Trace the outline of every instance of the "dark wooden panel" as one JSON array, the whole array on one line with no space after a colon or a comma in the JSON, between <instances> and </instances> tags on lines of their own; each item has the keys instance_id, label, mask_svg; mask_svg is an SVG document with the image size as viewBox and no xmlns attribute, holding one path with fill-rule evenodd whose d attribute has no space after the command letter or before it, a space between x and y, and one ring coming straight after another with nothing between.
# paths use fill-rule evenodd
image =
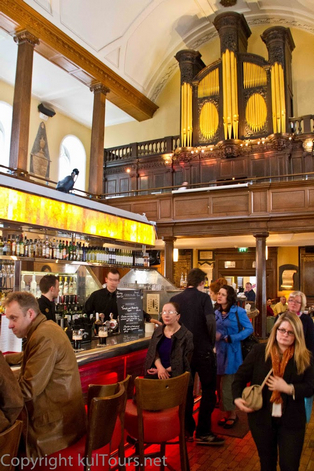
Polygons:
<instances>
[{"instance_id":1,"label":"dark wooden panel","mask_svg":"<svg viewBox=\"0 0 314 471\"><path fill-rule=\"evenodd\" d=\"M154 188L160 188L166 186L165 181L165 174L157 174L155 175Z\"/></svg>"},{"instance_id":2,"label":"dark wooden panel","mask_svg":"<svg viewBox=\"0 0 314 471\"><path fill-rule=\"evenodd\" d=\"M304 254L301 259L301 272L300 270L301 276L301 289L306 295L307 296L314 296L314 285L313 281L314 277L314 253L312 256L308 254Z\"/></svg>"},{"instance_id":3,"label":"dark wooden panel","mask_svg":"<svg viewBox=\"0 0 314 471\"><path fill-rule=\"evenodd\" d=\"M224 196L212 196L212 214L215 215L219 214L221 215L225 214L238 213L248 212L249 208L249 199L248 195L244 195L232 194L226 192Z\"/></svg>"},{"instance_id":4,"label":"dark wooden panel","mask_svg":"<svg viewBox=\"0 0 314 471\"><path fill-rule=\"evenodd\" d=\"M301 155L297 157L294 157L292 160L292 173L302 173L303 171L303 159Z\"/></svg>"},{"instance_id":5,"label":"dark wooden panel","mask_svg":"<svg viewBox=\"0 0 314 471\"><path fill-rule=\"evenodd\" d=\"M232 176L236 177L247 176L248 173L247 168L247 160L242 158L242 159L235 158L233 161L233 174Z\"/></svg>"},{"instance_id":6,"label":"dark wooden panel","mask_svg":"<svg viewBox=\"0 0 314 471\"><path fill-rule=\"evenodd\" d=\"M295 190L293 193L293 197L290 196L292 195L291 191L272 192L272 211L290 211L297 208L304 209L305 203L305 191L301 190L299 191ZM289 203L287 206L287 201Z\"/></svg>"},{"instance_id":7,"label":"dark wooden panel","mask_svg":"<svg viewBox=\"0 0 314 471\"><path fill-rule=\"evenodd\" d=\"M252 159L250 165L251 163L251 170L250 175L252 176L256 176L258 177L267 175L267 163L266 159L262 158L255 158L257 159Z\"/></svg>"},{"instance_id":8,"label":"dark wooden panel","mask_svg":"<svg viewBox=\"0 0 314 471\"><path fill-rule=\"evenodd\" d=\"M192 165L190 169L190 178L189 183L199 183L199 163L195 163L197 164Z\"/></svg>"},{"instance_id":9,"label":"dark wooden panel","mask_svg":"<svg viewBox=\"0 0 314 471\"><path fill-rule=\"evenodd\" d=\"M184 180L183 176L183 172L180 170L175 170L174 177L174 185L180 185Z\"/></svg>"},{"instance_id":10,"label":"dark wooden panel","mask_svg":"<svg viewBox=\"0 0 314 471\"><path fill-rule=\"evenodd\" d=\"M157 203L157 201L147 202L142 201L144 202L134 203L132 206L132 212L134 212L140 214L145 213L148 219L151 220L157 220L158 218Z\"/></svg>"},{"instance_id":11,"label":"dark wooden panel","mask_svg":"<svg viewBox=\"0 0 314 471\"><path fill-rule=\"evenodd\" d=\"M253 213L257 213L266 212L267 210L267 192L266 190L264 191L259 191L253 192L253 204L252 211Z\"/></svg>"},{"instance_id":12,"label":"dark wooden panel","mask_svg":"<svg viewBox=\"0 0 314 471\"><path fill-rule=\"evenodd\" d=\"M108 180L107 183L107 193L114 194L116 193L117 184L117 180L115 179L113 180Z\"/></svg>"},{"instance_id":13,"label":"dark wooden panel","mask_svg":"<svg viewBox=\"0 0 314 471\"><path fill-rule=\"evenodd\" d=\"M170 198L168 199L164 199L160 201L159 212L160 210L160 219L170 219L172 216L172 199Z\"/></svg>"},{"instance_id":14,"label":"dark wooden panel","mask_svg":"<svg viewBox=\"0 0 314 471\"><path fill-rule=\"evenodd\" d=\"M201 170L200 168L201 174L200 179L202 183L213 181L217 180L217 161L215 160L210 162L208 161L201 161Z\"/></svg>"},{"instance_id":15,"label":"dark wooden panel","mask_svg":"<svg viewBox=\"0 0 314 471\"><path fill-rule=\"evenodd\" d=\"M129 189L129 183L130 181L128 177L126 178L121 178L120 181L120 192L127 193L128 193Z\"/></svg>"},{"instance_id":16,"label":"dark wooden panel","mask_svg":"<svg viewBox=\"0 0 314 471\"><path fill-rule=\"evenodd\" d=\"M224 160L226 161L221 161L220 166L220 178L232 178L233 174L233 165L231 160Z\"/></svg>"},{"instance_id":17,"label":"dark wooden panel","mask_svg":"<svg viewBox=\"0 0 314 471\"><path fill-rule=\"evenodd\" d=\"M314 190L309 190L309 196L308 194L309 200L309 208L312 209L314 208Z\"/></svg>"},{"instance_id":18,"label":"dark wooden panel","mask_svg":"<svg viewBox=\"0 0 314 471\"><path fill-rule=\"evenodd\" d=\"M188 199L181 199L175 200L174 207L174 218L183 218L181 217L188 218L192 216L204 217L208 217L208 197L204 196L203 198L195 198L187 200Z\"/></svg>"}]
</instances>

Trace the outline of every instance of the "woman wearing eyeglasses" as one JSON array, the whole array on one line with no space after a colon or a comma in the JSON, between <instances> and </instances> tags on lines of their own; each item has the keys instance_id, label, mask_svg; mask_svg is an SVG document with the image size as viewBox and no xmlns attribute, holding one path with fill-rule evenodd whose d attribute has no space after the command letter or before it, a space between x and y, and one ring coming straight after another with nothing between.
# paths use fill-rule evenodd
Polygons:
<instances>
[{"instance_id":1,"label":"woman wearing eyeglasses","mask_svg":"<svg viewBox=\"0 0 314 471\"><path fill-rule=\"evenodd\" d=\"M310 353L305 344L302 322L295 314L288 311L281 315L275 324L270 334L267 344L256 345L248 355L236 374L232 387L234 402L239 409L248 413L249 426L258 451L261 465L261 471L276 471L278 451L280 471L298 471L304 439L306 420L304 398L312 396L314 391L314 371ZM260 410L254 411L246 406L245 402L242 398L242 392L248 383L255 384L261 384L272 367L273 371L263 390L263 405Z\"/></svg>"},{"instance_id":2,"label":"woman wearing eyeglasses","mask_svg":"<svg viewBox=\"0 0 314 471\"><path fill-rule=\"evenodd\" d=\"M288 300L288 310L296 314L300 319L303 325L304 335L306 346L311 352L314 360L314 324L312 318L308 314L304 313L304 311L307 302L306 297L304 293L300 291L294 291L289 295Z\"/></svg>"},{"instance_id":3,"label":"woman wearing eyeglasses","mask_svg":"<svg viewBox=\"0 0 314 471\"><path fill-rule=\"evenodd\" d=\"M193 351L193 334L184 326L179 323L180 316L179 305L173 301L164 305L162 311L162 317L163 325L156 328L151 339L145 362L145 377L155 379L164 379L181 375L185 372L190 370L190 363Z\"/></svg>"}]
</instances>

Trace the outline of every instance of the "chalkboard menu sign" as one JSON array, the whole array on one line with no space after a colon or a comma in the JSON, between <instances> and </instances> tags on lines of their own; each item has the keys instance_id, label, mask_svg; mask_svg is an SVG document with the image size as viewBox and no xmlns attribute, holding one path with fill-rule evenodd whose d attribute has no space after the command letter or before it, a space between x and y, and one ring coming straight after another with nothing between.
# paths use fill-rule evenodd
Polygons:
<instances>
[{"instance_id":1,"label":"chalkboard menu sign","mask_svg":"<svg viewBox=\"0 0 314 471\"><path fill-rule=\"evenodd\" d=\"M116 295L120 328L120 333L125 334L133 332L143 332L144 328L142 292L141 290L118 290Z\"/></svg>"}]
</instances>

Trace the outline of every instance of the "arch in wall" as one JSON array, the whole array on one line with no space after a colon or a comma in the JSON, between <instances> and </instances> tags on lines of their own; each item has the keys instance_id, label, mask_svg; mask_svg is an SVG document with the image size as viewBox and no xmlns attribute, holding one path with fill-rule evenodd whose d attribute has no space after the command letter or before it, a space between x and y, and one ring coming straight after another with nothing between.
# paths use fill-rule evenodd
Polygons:
<instances>
[{"instance_id":1,"label":"arch in wall","mask_svg":"<svg viewBox=\"0 0 314 471\"><path fill-rule=\"evenodd\" d=\"M12 106L4 101L0 101L0 164L9 167L10 144L11 138L12 116Z\"/></svg>"},{"instance_id":2,"label":"arch in wall","mask_svg":"<svg viewBox=\"0 0 314 471\"><path fill-rule=\"evenodd\" d=\"M73 168L78 168L80 173L77 180L75 184L75 188L85 191L86 189L86 153L83 145L79 138L73 135L67 135L62 141L60 146L59 161L59 166L58 179L61 180L66 176L71 174Z\"/></svg>"}]
</instances>

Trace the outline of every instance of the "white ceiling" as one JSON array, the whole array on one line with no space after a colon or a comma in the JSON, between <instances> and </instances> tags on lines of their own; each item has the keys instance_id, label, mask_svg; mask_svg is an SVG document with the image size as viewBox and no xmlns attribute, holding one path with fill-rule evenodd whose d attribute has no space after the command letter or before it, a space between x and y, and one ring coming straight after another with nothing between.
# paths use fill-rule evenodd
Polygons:
<instances>
[{"instance_id":1,"label":"white ceiling","mask_svg":"<svg viewBox=\"0 0 314 471\"><path fill-rule=\"evenodd\" d=\"M229 10L243 13L251 27L258 24L268 25L277 24L289 27L293 26L314 33L314 0L238 0L235 6L225 9L218 0L26 0L25 2L55 25L153 101L156 101L161 90L178 68L174 55L181 49L188 48L199 49L217 34L212 22L217 14ZM33 75L33 95L43 102L50 103L55 109L90 127L92 120L92 94L87 87L35 53ZM12 38L0 31L0 78L9 83L14 84L17 47ZM130 116L108 102L106 110L106 126L133 120Z\"/></svg>"}]
</instances>

